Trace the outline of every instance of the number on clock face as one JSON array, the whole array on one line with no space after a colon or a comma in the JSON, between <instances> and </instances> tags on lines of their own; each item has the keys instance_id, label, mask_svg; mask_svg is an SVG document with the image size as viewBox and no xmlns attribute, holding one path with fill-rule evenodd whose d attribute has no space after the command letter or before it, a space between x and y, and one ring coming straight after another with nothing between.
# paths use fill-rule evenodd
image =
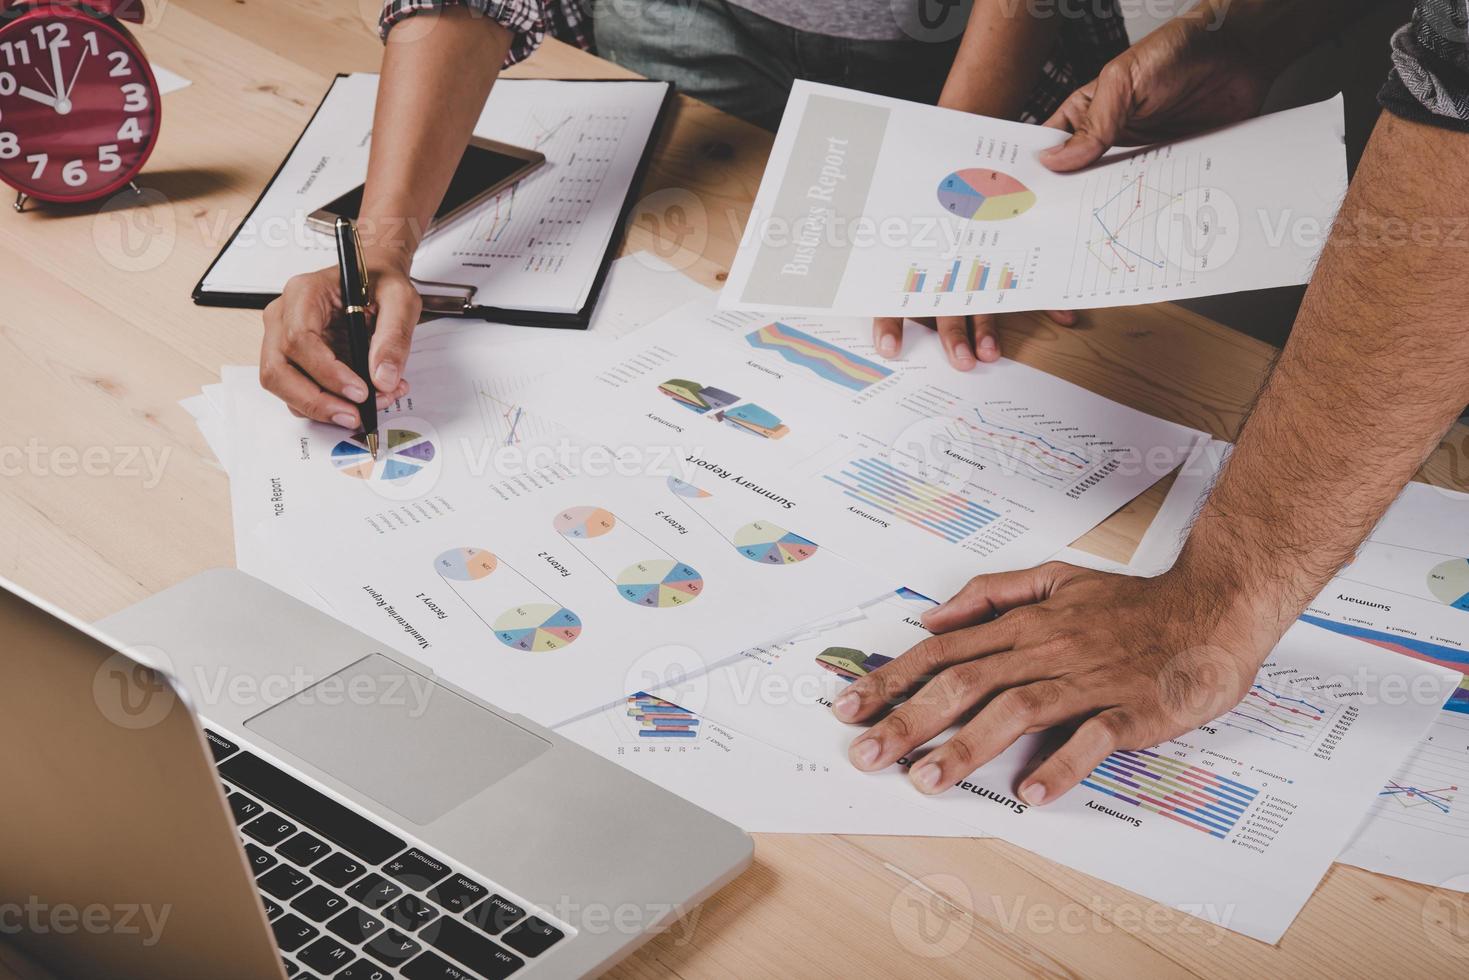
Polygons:
<instances>
[{"instance_id":1,"label":"number on clock face","mask_svg":"<svg viewBox=\"0 0 1469 980\"><path fill-rule=\"evenodd\" d=\"M62 8L47 16L18 18L0 30L0 177L16 188L43 200L83 200L107 194L126 183L142 166L155 140L159 117L158 96L151 74L131 39L109 24Z\"/></svg>"}]
</instances>

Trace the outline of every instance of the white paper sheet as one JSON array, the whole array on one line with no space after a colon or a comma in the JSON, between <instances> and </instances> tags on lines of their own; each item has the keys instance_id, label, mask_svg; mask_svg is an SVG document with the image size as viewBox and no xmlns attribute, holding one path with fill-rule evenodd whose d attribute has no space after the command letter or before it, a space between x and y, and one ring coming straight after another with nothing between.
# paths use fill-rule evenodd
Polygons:
<instances>
[{"instance_id":1,"label":"white paper sheet","mask_svg":"<svg viewBox=\"0 0 1469 980\"><path fill-rule=\"evenodd\" d=\"M166 94L186 88L192 84L190 80L160 65L152 64L151 68L158 86L160 94Z\"/></svg>"},{"instance_id":2,"label":"white paper sheet","mask_svg":"<svg viewBox=\"0 0 1469 980\"><path fill-rule=\"evenodd\" d=\"M1036 160L1037 153L1066 139L1057 131L800 81L794 85L722 302L732 309L907 316L1128 305L1306 282L1346 188L1342 99L1271 115L1163 146L1114 152L1098 165L1076 174L1056 175Z\"/></svg>"},{"instance_id":3,"label":"white paper sheet","mask_svg":"<svg viewBox=\"0 0 1469 980\"><path fill-rule=\"evenodd\" d=\"M1335 858L1381 782L1425 731L1458 678L1440 667L1411 661L1300 624L1275 649L1239 708L1153 750L1115 753L1080 786L1044 807L1030 807L1015 796L1015 783L1050 735L1029 735L945 794L927 798L910 787L902 764L865 777L871 784L1149 898L1270 943L1278 940ZM837 722L828 709L850 677L873 669L926 636L917 619L932 602L903 591L867 608L867 620L843 623L765 661L749 657L700 679L654 692L670 700L699 700L703 715L834 768L846 763L847 746L860 729ZM1297 738L1282 740L1271 724L1285 720L1301 729ZM1416 700L1400 697L1403 683L1419 692Z\"/></svg>"},{"instance_id":4,"label":"white paper sheet","mask_svg":"<svg viewBox=\"0 0 1469 980\"><path fill-rule=\"evenodd\" d=\"M1354 559L1308 608L1302 619L1324 630L1351 637L1406 657L1462 671L1469 669L1469 496L1412 482L1392 506ZM1457 689L1416 751L1380 790L1370 815L1340 859L1367 869L1436 886L1469 891L1469 753L1469 684L1467 680Z\"/></svg>"},{"instance_id":5,"label":"white paper sheet","mask_svg":"<svg viewBox=\"0 0 1469 980\"><path fill-rule=\"evenodd\" d=\"M910 323L902 360L886 361L872 354L868 321L808 317L772 318L716 311L710 297L674 311L611 347L602 359L569 368L529 395L529 404L611 447L673 452L738 493L780 486L786 511L828 546L930 594L948 596L975 573L1034 565L1078 537L1179 465L1202 434L1137 412L1018 362L1005 360L963 374L950 369L933 332Z\"/></svg>"},{"instance_id":6,"label":"white paper sheet","mask_svg":"<svg viewBox=\"0 0 1469 980\"><path fill-rule=\"evenodd\" d=\"M1137 545L1130 562L1141 574L1156 575L1171 568L1181 550L1193 521L1232 449L1232 444L1221 440L1207 439L1197 444L1182 465L1159 510Z\"/></svg>"},{"instance_id":7,"label":"white paper sheet","mask_svg":"<svg viewBox=\"0 0 1469 980\"><path fill-rule=\"evenodd\" d=\"M1469 495L1410 482L1355 558L1310 605L1301 619L1308 625L1461 672L1469 668L1469 556L1469 524ZM1469 684L1461 683L1415 751L1377 793L1376 801L1340 860L1375 872L1469 892L1469 774ZM1189 459L1154 522L1168 529L1196 514L1231 446L1213 440ZM1166 530L1154 536L1151 528L1133 556L1133 565L1148 575L1169 569L1176 558L1184 536Z\"/></svg>"},{"instance_id":8,"label":"white paper sheet","mask_svg":"<svg viewBox=\"0 0 1469 980\"><path fill-rule=\"evenodd\" d=\"M557 732L750 832L965 837L981 836L974 828L865 785L857 774L810 762L678 706L639 692L597 714L558 726Z\"/></svg>"},{"instance_id":9,"label":"white paper sheet","mask_svg":"<svg viewBox=\"0 0 1469 980\"><path fill-rule=\"evenodd\" d=\"M493 483L479 496L445 493L404 513L393 510L350 518L341 508L301 520L290 544L294 564L346 620L405 651L468 690L544 724L557 724L672 678L703 672L766 636L795 629L816 614L838 612L882 586L879 579L782 525L779 510L756 498L738 502L744 524L732 534L683 515L679 495L696 484L648 475L586 476L557 465Z\"/></svg>"},{"instance_id":10,"label":"white paper sheet","mask_svg":"<svg viewBox=\"0 0 1469 980\"><path fill-rule=\"evenodd\" d=\"M413 275L420 280L477 286L476 303L510 309L573 312L583 307L604 256L666 91L665 82L589 82L506 78L495 86L473 131L479 136L542 151L548 160L538 171L427 235L414 260ZM335 263L333 238L307 227L306 216L365 180L378 75L354 74L337 80L284 166L204 282L206 292L278 293L291 276ZM362 227L364 235L394 233Z\"/></svg>"}]
</instances>

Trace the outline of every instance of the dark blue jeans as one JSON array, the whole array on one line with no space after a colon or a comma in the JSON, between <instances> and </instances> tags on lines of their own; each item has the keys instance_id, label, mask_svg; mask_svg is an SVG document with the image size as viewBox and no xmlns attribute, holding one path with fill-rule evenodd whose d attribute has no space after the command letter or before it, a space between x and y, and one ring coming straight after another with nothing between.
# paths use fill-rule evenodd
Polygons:
<instances>
[{"instance_id":1,"label":"dark blue jeans","mask_svg":"<svg viewBox=\"0 0 1469 980\"><path fill-rule=\"evenodd\" d=\"M722 0L593 0L592 24L597 54L647 76L674 82L680 91L768 129L776 129L794 79L807 79L930 104L937 101L959 42L897 41L862 41L796 30Z\"/></svg>"}]
</instances>

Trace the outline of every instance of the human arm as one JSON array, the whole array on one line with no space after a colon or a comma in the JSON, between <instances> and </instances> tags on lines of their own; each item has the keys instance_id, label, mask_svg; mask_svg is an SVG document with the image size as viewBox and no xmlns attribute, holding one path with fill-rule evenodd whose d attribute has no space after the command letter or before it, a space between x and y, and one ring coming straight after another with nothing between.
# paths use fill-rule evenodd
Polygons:
<instances>
[{"instance_id":1,"label":"human arm","mask_svg":"<svg viewBox=\"0 0 1469 980\"><path fill-rule=\"evenodd\" d=\"M852 686L833 707L842 721L871 721L904 696L912 696L852 743L851 758L859 770L880 770L972 714L956 734L913 767L911 778L924 792L938 792L989 761L1025 732L1057 726L1075 729L1060 748L1025 777L1017 792L1031 804L1053 799L1073 786L1112 750L1156 745L1214 717L1236 704L1277 639L1357 547L1469 400L1469 330L1463 329L1461 285L1469 274L1469 169L1464 166L1469 136L1386 116L1378 124L1321 259L1289 341L1239 437L1237 446L1173 569L1152 580L1106 575L1054 562L1033 570L978 577L924 620L935 636Z\"/></svg>"},{"instance_id":2,"label":"human arm","mask_svg":"<svg viewBox=\"0 0 1469 980\"><path fill-rule=\"evenodd\" d=\"M381 398L393 400L407 391L402 374L422 303L408 275L415 249L442 198L514 36L505 26L465 7L452 7L397 22L388 33L375 113L366 184L358 223L371 280L376 315L369 359L372 378ZM267 306L261 358L261 382L298 414L353 429L361 423L357 406L367 395L362 383L343 361L334 342L341 307L335 266L290 279L281 297Z\"/></svg>"}]
</instances>

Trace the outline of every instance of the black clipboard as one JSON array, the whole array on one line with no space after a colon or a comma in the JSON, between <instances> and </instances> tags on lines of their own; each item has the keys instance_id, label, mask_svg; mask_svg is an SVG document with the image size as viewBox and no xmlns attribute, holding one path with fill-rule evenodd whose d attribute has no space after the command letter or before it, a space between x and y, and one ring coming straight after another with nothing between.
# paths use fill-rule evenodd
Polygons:
<instances>
[{"instance_id":1,"label":"black clipboard","mask_svg":"<svg viewBox=\"0 0 1469 980\"><path fill-rule=\"evenodd\" d=\"M476 287L460 284L419 281L421 285L441 291L422 294L425 314L479 319L507 324L566 329L587 329L615 255L622 242L627 222L652 158L675 94L673 82L639 79L554 79L571 84L584 83L601 85L610 83L663 84L665 92L619 212L615 226L595 275L584 306L574 313L517 310L476 304ZM264 309L279 293L241 293L205 290L204 283L259 207L264 197L281 173L315 120L331 91L331 86L267 184L193 288L192 299L197 306L254 309ZM332 86L348 75L339 72L333 79ZM515 79L500 79L496 84L514 84Z\"/></svg>"}]
</instances>

